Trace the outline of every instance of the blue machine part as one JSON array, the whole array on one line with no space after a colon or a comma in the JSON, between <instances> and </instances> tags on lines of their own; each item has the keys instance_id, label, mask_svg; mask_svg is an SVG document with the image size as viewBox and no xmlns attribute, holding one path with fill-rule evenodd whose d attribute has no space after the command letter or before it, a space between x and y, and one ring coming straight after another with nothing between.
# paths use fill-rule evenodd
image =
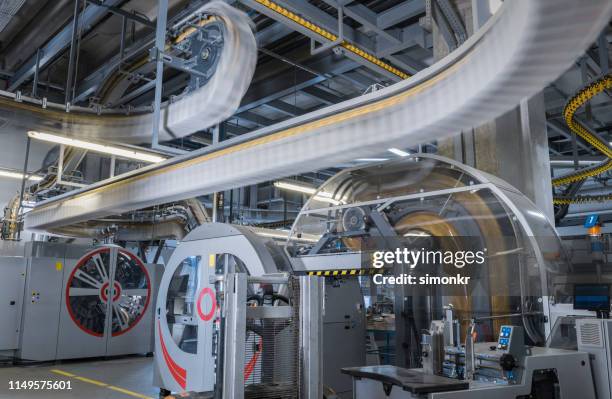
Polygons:
<instances>
[{"instance_id":1,"label":"blue machine part","mask_svg":"<svg viewBox=\"0 0 612 399\"><path fill-rule=\"evenodd\" d=\"M603 242L599 241L592 241L591 244L591 252L603 252L604 248Z\"/></svg>"},{"instance_id":2,"label":"blue machine part","mask_svg":"<svg viewBox=\"0 0 612 399\"><path fill-rule=\"evenodd\" d=\"M587 216L587 218L585 219L584 226L585 228L589 228L593 227L598 224L599 215L595 214L594 214Z\"/></svg>"}]
</instances>

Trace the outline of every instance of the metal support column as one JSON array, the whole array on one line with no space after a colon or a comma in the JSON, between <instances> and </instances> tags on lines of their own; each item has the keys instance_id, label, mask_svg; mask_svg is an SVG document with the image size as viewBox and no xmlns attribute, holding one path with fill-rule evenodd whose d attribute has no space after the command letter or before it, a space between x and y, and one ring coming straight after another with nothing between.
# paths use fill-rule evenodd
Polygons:
<instances>
[{"instance_id":1,"label":"metal support column","mask_svg":"<svg viewBox=\"0 0 612 399\"><path fill-rule=\"evenodd\" d=\"M244 368L246 329L246 307L247 275L244 273L231 273L227 275L224 307L225 327L223 362L223 372L222 399L244 399Z\"/></svg>"},{"instance_id":2,"label":"metal support column","mask_svg":"<svg viewBox=\"0 0 612 399\"><path fill-rule=\"evenodd\" d=\"M62 182L63 168L64 159L65 151L65 146L64 144L60 144L58 160L57 172L57 176L56 178L58 182Z\"/></svg>"},{"instance_id":3,"label":"metal support column","mask_svg":"<svg viewBox=\"0 0 612 399\"><path fill-rule=\"evenodd\" d=\"M489 0L472 0L472 5L473 31L475 32L482 26L486 23L486 22L491 16L491 8Z\"/></svg>"},{"instance_id":4,"label":"metal support column","mask_svg":"<svg viewBox=\"0 0 612 399\"><path fill-rule=\"evenodd\" d=\"M114 246L110 248L109 255L109 266L108 275L110 283L108 287L108 298L114 298L117 293L115 291L115 281L118 257L119 255L118 248ZM112 335L112 325L114 316L120 317L115 309L116 303L110 299L105 305L106 307L105 332L107 349L109 345Z\"/></svg>"},{"instance_id":5,"label":"metal support column","mask_svg":"<svg viewBox=\"0 0 612 399\"><path fill-rule=\"evenodd\" d=\"M219 218L219 214L218 210L219 206L219 202L221 202L221 217L223 217L223 197L219 192L214 192L212 195L213 199L212 222L220 222ZM212 144L213 146L218 144L220 140L220 125L216 125L212 130Z\"/></svg>"},{"instance_id":6,"label":"metal support column","mask_svg":"<svg viewBox=\"0 0 612 399\"><path fill-rule=\"evenodd\" d=\"M250 217L254 218L257 217L256 211L254 211L258 209L257 203L258 201L258 186L257 184L249 186L250 187L248 191L249 195L247 203L247 206L249 210Z\"/></svg>"},{"instance_id":7,"label":"metal support column","mask_svg":"<svg viewBox=\"0 0 612 399\"><path fill-rule=\"evenodd\" d=\"M156 26L155 47L156 69L155 86L154 109L152 140L152 147L155 148L159 146L159 133L160 125L161 103L163 84L163 74L164 64L161 55L165 49L166 27L167 22L168 0L159 0Z\"/></svg>"},{"instance_id":8,"label":"metal support column","mask_svg":"<svg viewBox=\"0 0 612 399\"><path fill-rule=\"evenodd\" d=\"M323 277L305 276L301 276L299 281L300 285L300 302L299 306L300 318L300 345L303 353L302 362L302 373L303 379L302 383L301 398L308 399L318 399L323 397L323 365L322 361L323 345L323 316L325 312L324 301L325 296L324 287L325 281Z\"/></svg>"},{"instance_id":9,"label":"metal support column","mask_svg":"<svg viewBox=\"0 0 612 399\"><path fill-rule=\"evenodd\" d=\"M33 82L32 95L33 97L37 97L38 93L39 74L40 66L40 60L41 52L40 48L38 48L36 54L36 60L34 76Z\"/></svg>"},{"instance_id":10,"label":"metal support column","mask_svg":"<svg viewBox=\"0 0 612 399\"><path fill-rule=\"evenodd\" d=\"M22 209L22 205L24 197L25 183L28 177L28 165L30 149L31 139L28 135L27 137L24 164L22 175L22 178L20 190L20 194L17 214L16 217L18 219ZM17 240L20 240L21 228L18 224Z\"/></svg>"},{"instance_id":11,"label":"metal support column","mask_svg":"<svg viewBox=\"0 0 612 399\"><path fill-rule=\"evenodd\" d=\"M331 42L325 43L318 47L317 47L315 38L310 38L311 48L310 46L311 55L315 55L328 50L336 47L340 45L344 42L344 9L342 5L339 5L338 10L338 35L337 39Z\"/></svg>"},{"instance_id":12,"label":"metal support column","mask_svg":"<svg viewBox=\"0 0 612 399\"><path fill-rule=\"evenodd\" d=\"M127 30L127 18L126 16L122 16L121 34L120 39L120 47L119 58L120 56L119 64L119 68L121 71L123 64L123 62L125 54L125 45Z\"/></svg>"},{"instance_id":13,"label":"metal support column","mask_svg":"<svg viewBox=\"0 0 612 399\"><path fill-rule=\"evenodd\" d=\"M56 183L59 185L63 185L81 188L86 186L85 184L77 183L63 180L62 175L63 177L64 167L65 145L60 143L60 148L59 152L57 172Z\"/></svg>"},{"instance_id":14,"label":"metal support column","mask_svg":"<svg viewBox=\"0 0 612 399\"><path fill-rule=\"evenodd\" d=\"M602 74L608 73L609 69L609 64L608 41L605 30L598 39L598 49L600 68Z\"/></svg>"},{"instance_id":15,"label":"metal support column","mask_svg":"<svg viewBox=\"0 0 612 399\"><path fill-rule=\"evenodd\" d=\"M110 159L109 176L111 178L115 176L116 163L116 159L115 155L112 155Z\"/></svg>"},{"instance_id":16,"label":"metal support column","mask_svg":"<svg viewBox=\"0 0 612 399\"><path fill-rule=\"evenodd\" d=\"M67 104L72 101L72 94L74 82L74 73L76 53L77 50L76 45L78 32L79 20L79 2L82 0L74 0L73 20L72 29L72 35L70 47L69 57L69 61L67 77L67 81L65 91L65 103Z\"/></svg>"}]
</instances>

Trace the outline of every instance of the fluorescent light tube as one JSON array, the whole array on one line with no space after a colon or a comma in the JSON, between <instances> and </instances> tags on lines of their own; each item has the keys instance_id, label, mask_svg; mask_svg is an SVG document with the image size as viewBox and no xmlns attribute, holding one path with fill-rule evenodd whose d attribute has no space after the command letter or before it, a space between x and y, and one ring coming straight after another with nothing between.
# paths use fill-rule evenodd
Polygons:
<instances>
[{"instance_id":1,"label":"fluorescent light tube","mask_svg":"<svg viewBox=\"0 0 612 399\"><path fill-rule=\"evenodd\" d=\"M317 190L316 188L308 186L292 183L285 181L276 181L275 183L274 181L274 186L278 188L287 190L294 191L310 195L313 195Z\"/></svg>"},{"instance_id":2,"label":"fluorescent light tube","mask_svg":"<svg viewBox=\"0 0 612 399\"><path fill-rule=\"evenodd\" d=\"M388 151L396 155L403 157L409 156L410 154L410 153L397 148L389 148Z\"/></svg>"},{"instance_id":3,"label":"fluorescent light tube","mask_svg":"<svg viewBox=\"0 0 612 399\"><path fill-rule=\"evenodd\" d=\"M361 162L381 162L386 161L389 159L387 158L359 158L354 161Z\"/></svg>"},{"instance_id":4,"label":"fluorescent light tube","mask_svg":"<svg viewBox=\"0 0 612 399\"><path fill-rule=\"evenodd\" d=\"M22 173L6 170L0 170L0 177L4 177L16 179L23 179L23 175ZM29 175L27 180L34 181L41 181L42 177L41 176L33 175Z\"/></svg>"},{"instance_id":5,"label":"fluorescent light tube","mask_svg":"<svg viewBox=\"0 0 612 399\"><path fill-rule=\"evenodd\" d=\"M278 188L303 193L308 195L312 195L316 193L318 195L314 195L313 199L317 201L327 202L333 205L341 205L342 201L334 199L330 193L319 191L314 187L297 184L285 181L277 181L272 184Z\"/></svg>"},{"instance_id":6,"label":"fluorescent light tube","mask_svg":"<svg viewBox=\"0 0 612 399\"><path fill-rule=\"evenodd\" d=\"M34 131L29 131L28 136L34 139L80 148L100 153L117 156L118 157L132 159L146 162L155 163L165 160L167 158L150 153L137 151L131 149L108 145L89 142L62 136Z\"/></svg>"},{"instance_id":7,"label":"fluorescent light tube","mask_svg":"<svg viewBox=\"0 0 612 399\"><path fill-rule=\"evenodd\" d=\"M335 206L341 205L343 204L342 201L337 200L327 196L321 195L315 195L313 198L314 200L322 202L326 202L331 204Z\"/></svg>"}]
</instances>

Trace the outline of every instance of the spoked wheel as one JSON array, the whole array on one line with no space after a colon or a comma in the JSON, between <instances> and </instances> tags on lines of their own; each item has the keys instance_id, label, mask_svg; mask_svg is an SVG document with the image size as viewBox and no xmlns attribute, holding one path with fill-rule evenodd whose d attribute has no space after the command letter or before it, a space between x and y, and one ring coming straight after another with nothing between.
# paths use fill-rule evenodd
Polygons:
<instances>
[{"instance_id":1,"label":"spoked wheel","mask_svg":"<svg viewBox=\"0 0 612 399\"><path fill-rule=\"evenodd\" d=\"M136 325L144 314L148 306L150 298L150 279L146 269L140 260L127 251L120 249L112 252L110 247L106 247L90 252L81 259L70 275L66 288L66 303L70 317L79 328L88 334L101 337L104 333L110 308L112 336L118 336L128 331ZM111 271L111 257L117 253L116 267ZM111 289L111 277L113 281Z\"/></svg>"},{"instance_id":2,"label":"spoked wheel","mask_svg":"<svg viewBox=\"0 0 612 399\"><path fill-rule=\"evenodd\" d=\"M128 331L137 324L144 314L149 304L151 292L151 285L148 273L142 262L132 254L123 250L119 250L114 282L120 286L120 293L115 292L115 298L112 304L112 336L120 335Z\"/></svg>"}]
</instances>

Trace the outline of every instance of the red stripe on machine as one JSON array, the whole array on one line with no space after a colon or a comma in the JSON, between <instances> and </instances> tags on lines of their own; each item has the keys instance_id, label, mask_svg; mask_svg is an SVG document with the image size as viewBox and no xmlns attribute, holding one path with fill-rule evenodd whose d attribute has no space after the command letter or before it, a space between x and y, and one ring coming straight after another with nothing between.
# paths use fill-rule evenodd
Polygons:
<instances>
[{"instance_id":1,"label":"red stripe on machine","mask_svg":"<svg viewBox=\"0 0 612 399\"><path fill-rule=\"evenodd\" d=\"M163 357L169 370L171 374L179 385L183 390L186 388L186 370L178 365L171 357L168 352L163 338L161 327L159 320L158 321L158 330Z\"/></svg>"}]
</instances>

